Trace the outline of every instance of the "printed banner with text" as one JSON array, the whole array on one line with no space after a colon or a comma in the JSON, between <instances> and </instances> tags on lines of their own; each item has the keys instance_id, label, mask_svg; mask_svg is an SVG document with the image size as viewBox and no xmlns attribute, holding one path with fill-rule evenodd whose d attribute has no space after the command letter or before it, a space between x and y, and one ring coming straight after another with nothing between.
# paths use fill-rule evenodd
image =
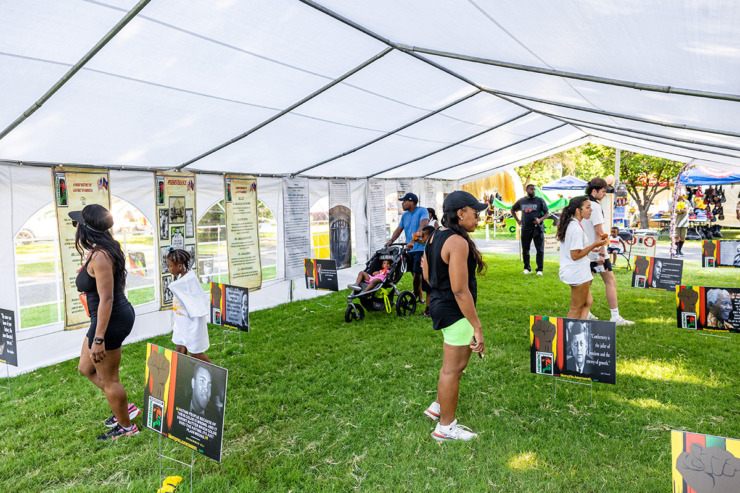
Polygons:
<instances>
[{"instance_id":1,"label":"printed banner with text","mask_svg":"<svg viewBox=\"0 0 740 493\"><path fill-rule=\"evenodd\" d=\"M352 259L351 240L351 198L349 181L343 180L331 180L329 183L329 226L330 258L336 261L337 269L350 268Z\"/></svg>"},{"instance_id":2,"label":"printed banner with text","mask_svg":"<svg viewBox=\"0 0 740 493\"><path fill-rule=\"evenodd\" d=\"M230 284L253 289L260 289L262 282L262 272L259 239L259 228L257 212L257 180L252 177L236 175L228 175L224 177L227 242L229 278Z\"/></svg>"},{"instance_id":3,"label":"printed banner with text","mask_svg":"<svg viewBox=\"0 0 740 493\"><path fill-rule=\"evenodd\" d=\"M222 450L225 404L228 371L224 368L148 343L146 357L143 425L172 440L212 459L220 462Z\"/></svg>"},{"instance_id":4,"label":"printed banner with text","mask_svg":"<svg viewBox=\"0 0 740 493\"><path fill-rule=\"evenodd\" d=\"M312 256L311 249L310 220L309 183L308 179L294 179L284 178L282 182L283 188L283 217L285 276L288 280L300 277L303 271L303 259Z\"/></svg>"},{"instance_id":5,"label":"printed banner with text","mask_svg":"<svg viewBox=\"0 0 740 493\"><path fill-rule=\"evenodd\" d=\"M191 256L190 268L197 271L197 248L196 237L197 223L195 215L196 207L196 195L195 191L196 181L195 175L191 173L163 173L155 175L155 202L159 228L158 240L160 263L160 309L172 308L173 296L168 285L174 280L168 270L166 258L170 248L186 250Z\"/></svg>"},{"instance_id":6,"label":"printed banner with text","mask_svg":"<svg viewBox=\"0 0 740 493\"><path fill-rule=\"evenodd\" d=\"M68 213L72 211L81 211L86 205L97 204L102 206L110 211L109 174L107 170L88 168L55 167L52 171L57 219L64 295L65 317L65 330L79 329L90 325L90 319L82 302L76 286L76 277L82 265L80 255L75 247L76 230Z\"/></svg>"},{"instance_id":7,"label":"printed banner with text","mask_svg":"<svg viewBox=\"0 0 740 493\"><path fill-rule=\"evenodd\" d=\"M367 186L367 215L369 232L370 252L370 257L375 252L384 246L388 239L386 221L385 186L385 182L380 180L369 180Z\"/></svg>"},{"instance_id":8,"label":"printed banner with text","mask_svg":"<svg viewBox=\"0 0 740 493\"><path fill-rule=\"evenodd\" d=\"M247 332L249 331L249 292L248 288L216 283L212 282L210 290L211 309L210 314L210 323L221 326L230 327Z\"/></svg>"},{"instance_id":9,"label":"printed banner with text","mask_svg":"<svg viewBox=\"0 0 740 493\"><path fill-rule=\"evenodd\" d=\"M634 262L634 267L632 283L632 287L661 289L673 292L676 286L681 284L682 277L683 261L679 259L658 258L637 256Z\"/></svg>"}]
</instances>

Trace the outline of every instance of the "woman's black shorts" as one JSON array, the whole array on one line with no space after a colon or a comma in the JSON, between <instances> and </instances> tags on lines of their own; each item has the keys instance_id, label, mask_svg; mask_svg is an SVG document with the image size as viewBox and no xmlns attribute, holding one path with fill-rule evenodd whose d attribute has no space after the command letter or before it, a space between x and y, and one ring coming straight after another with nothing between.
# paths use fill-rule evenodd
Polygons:
<instances>
[{"instance_id":1,"label":"woman's black shorts","mask_svg":"<svg viewBox=\"0 0 740 493\"><path fill-rule=\"evenodd\" d=\"M133 307L130 303L113 309L111 315L105 335L105 350L112 350L119 349L122 345L126 337L130 334L134 324L135 316L135 312ZM92 317L90 327L87 333L88 343L88 347L91 349L96 330L97 322L97 317Z\"/></svg>"}]
</instances>

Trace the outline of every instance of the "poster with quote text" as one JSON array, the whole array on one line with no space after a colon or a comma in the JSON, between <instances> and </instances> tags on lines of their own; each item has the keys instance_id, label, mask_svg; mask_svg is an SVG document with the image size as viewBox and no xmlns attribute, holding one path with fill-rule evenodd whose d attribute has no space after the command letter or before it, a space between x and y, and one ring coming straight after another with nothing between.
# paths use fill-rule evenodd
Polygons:
<instances>
[{"instance_id":1,"label":"poster with quote text","mask_svg":"<svg viewBox=\"0 0 740 493\"><path fill-rule=\"evenodd\" d=\"M296 179L284 178L282 182L283 202L283 219L285 275L288 280L300 277L303 271L303 259L312 256L311 248L310 221L309 185L308 179Z\"/></svg>"},{"instance_id":2,"label":"poster with quote text","mask_svg":"<svg viewBox=\"0 0 740 493\"><path fill-rule=\"evenodd\" d=\"M0 361L4 362L9 365L18 367L17 345L16 336L15 315L12 310L0 309Z\"/></svg>"},{"instance_id":3,"label":"poster with quote text","mask_svg":"<svg viewBox=\"0 0 740 493\"><path fill-rule=\"evenodd\" d=\"M262 273L259 238L259 227L257 209L257 182L256 178L240 175L226 175L224 179L226 227L229 279L230 284L255 290L260 288L262 283Z\"/></svg>"},{"instance_id":4,"label":"poster with quote text","mask_svg":"<svg viewBox=\"0 0 740 493\"><path fill-rule=\"evenodd\" d=\"M367 213L370 242L370 257L375 252L384 246L388 239L386 221L385 186L384 181L378 180L369 180L367 186Z\"/></svg>"}]
</instances>

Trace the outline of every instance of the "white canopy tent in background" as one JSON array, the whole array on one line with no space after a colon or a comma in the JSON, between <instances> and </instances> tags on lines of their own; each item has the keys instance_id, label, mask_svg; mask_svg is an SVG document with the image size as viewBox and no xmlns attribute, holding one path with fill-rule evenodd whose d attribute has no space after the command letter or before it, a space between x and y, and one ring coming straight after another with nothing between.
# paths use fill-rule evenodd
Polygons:
<instances>
[{"instance_id":1,"label":"white canopy tent in background","mask_svg":"<svg viewBox=\"0 0 740 493\"><path fill-rule=\"evenodd\" d=\"M123 194L152 220L152 194L133 184L157 170L197 171L200 213L218 198L221 173L242 173L260 176L260 199L275 208L280 222L280 177L308 177L316 186L327 178L352 178L355 238L367 256L363 217L367 179L413 179L417 195L425 189L421 178L439 180L438 195L458 185L589 142L733 171L740 169L740 4L731 0L669 2L630 0L613 3L584 0L385 0L348 2L337 0L203 1L187 0L28 0L0 3L0 205L12 213L3 215L0 272L4 279L15 279L13 236L42 201L51 200L50 164L102 166L117 170L110 180L113 195ZM2 283L0 295L6 304L16 302L15 286Z\"/></svg>"}]
</instances>

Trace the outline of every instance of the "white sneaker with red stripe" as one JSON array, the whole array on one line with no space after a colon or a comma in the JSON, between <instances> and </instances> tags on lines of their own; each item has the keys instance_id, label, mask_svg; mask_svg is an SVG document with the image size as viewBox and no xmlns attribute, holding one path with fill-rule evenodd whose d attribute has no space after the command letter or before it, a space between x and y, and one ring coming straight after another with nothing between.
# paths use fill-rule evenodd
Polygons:
<instances>
[{"instance_id":1,"label":"white sneaker with red stripe","mask_svg":"<svg viewBox=\"0 0 740 493\"><path fill-rule=\"evenodd\" d=\"M436 421L439 419L440 411L440 407L439 403L435 401L424 411L424 415L431 419L431 420Z\"/></svg>"},{"instance_id":2,"label":"white sneaker with red stripe","mask_svg":"<svg viewBox=\"0 0 740 493\"><path fill-rule=\"evenodd\" d=\"M432 436L435 440L440 441L459 440L468 441L479 436L467 427L457 424L457 420L454 420L449 426L443 426L439 423L437 424Z\"/></svg>"}]
</instances>

